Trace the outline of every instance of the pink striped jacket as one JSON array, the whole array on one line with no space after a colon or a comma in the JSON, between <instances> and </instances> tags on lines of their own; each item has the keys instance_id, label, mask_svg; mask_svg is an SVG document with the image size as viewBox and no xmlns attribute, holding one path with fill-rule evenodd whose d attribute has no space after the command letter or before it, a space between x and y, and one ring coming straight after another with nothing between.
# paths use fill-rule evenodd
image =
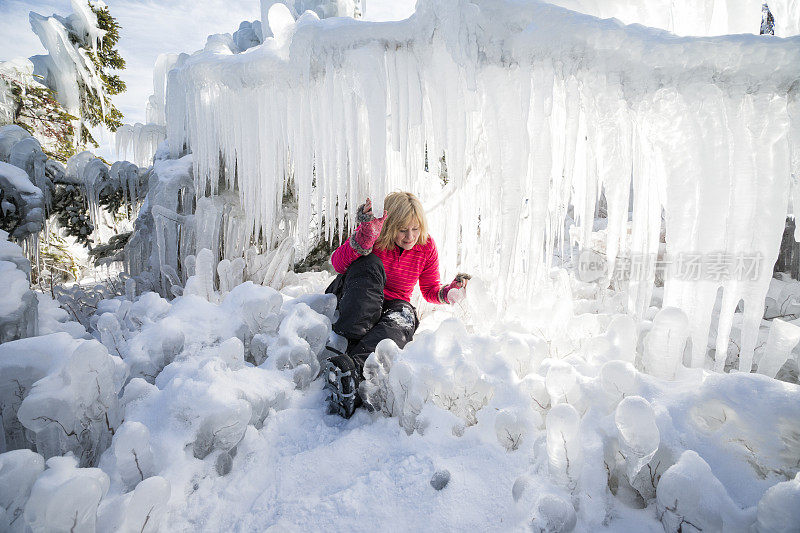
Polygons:
<instances>
[{"instance_id":1,"label":"pink striped jacket","mask_svg":"<svg viewBox=\"0 0 800 533\"><path fill-rule=\"evenodd\" d=\"M374 248L372 252L382 260L386 274L386 283L384 293L385 299L401 299L409 302L414 287L418 281L423 298L429 302L440 304L445 302L440 299L439 293L441 288L438 261L438 252L433 239L429 236L427 243L423 245L418 242L411 250L404 250L396 246L386 250ZM349 238L345 243L338 247L332 254L331 261L335 270L340 273L344 273L352 262L361 256L352 248Z\"/></svg>"}]
</instances>

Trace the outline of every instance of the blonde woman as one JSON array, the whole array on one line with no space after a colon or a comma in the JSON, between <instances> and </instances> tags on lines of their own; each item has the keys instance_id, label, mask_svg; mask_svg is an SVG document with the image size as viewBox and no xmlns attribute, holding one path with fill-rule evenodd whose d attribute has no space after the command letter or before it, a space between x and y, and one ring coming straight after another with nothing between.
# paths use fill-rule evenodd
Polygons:
<instances>
[{"instance_id":1,"label":"blonde woman","mask_svg":"<svg viewBox=\"0 0 800 533\"><path fill-rule=\"evenodd\" d=\"M357 219L359 226L347 241L334 251L330 260L339 275L325 292L337 295L339 316L332 329L340 342L330 342L328 349L336 354L329 358L326 368L326 387L330 390L329 401L332 411L348 419L360 403L358 389L365 360L381 340L390 338L401 348L411 340L418 325L416 311L409 301L414 287L418 282L421 294L427 301L438 304L453 303L453 299L463 295L463 291L449 292L456 288L465 288L470 275L460 273L449 285L441 285L436 244L428 233L426 219L421 203L412 193L396 192L386 196L384 216L377 218L373 214L370 200L358 208Z\"/></svg>"}]
</instances>

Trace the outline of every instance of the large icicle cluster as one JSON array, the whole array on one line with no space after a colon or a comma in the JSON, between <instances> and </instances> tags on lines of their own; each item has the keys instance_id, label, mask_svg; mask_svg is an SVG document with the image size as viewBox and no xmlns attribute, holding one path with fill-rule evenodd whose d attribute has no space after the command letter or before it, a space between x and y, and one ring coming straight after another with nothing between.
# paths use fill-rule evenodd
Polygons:
<instances>
[{"instance_id":1,"label":"large icicle cluster","mask_svg":"<svg viewBox=\"0 0 800 533\"><path fill-rule=\"evenodd\" d=\"M298 199L297 238L302 241L309 223L324 221L329 238L367 194L379 201L390 189L411 189L424 198L445 267L461 266L497 278L500 294L532 295L563 237L565 218L573 213L577 244L587 245L599 197L603 194L608 208L607 253L610 273L621 250L645 259L645 275L629 282L629 310L641 315L649 304L664 210L668 256L693 254L760 257L751 279L667 279L664 304L685 310L690 321L694 364L703 360L717 290L724 289L716 353L724 354L734 310L744 300L740 368L749 370L771 269L777 255L792 173L798 174L800 125L797 91L800 69L800 41L743 35L714 38L681 38L656 30L595 18L545 4L496 1L431 0L420 2L415 16L399 23L373 24L341 19L322 21L308 11L296 21L284 5L272 5L266 18L274 36L247 54L205 52L181 59L167 77L167 138L173 157L191 149L197 195L217 194L221 186L238 192L245 218L243 240L260 231L267 244L273 243L284 189L291 188ZM444 154L447 167L447 185L423 171Z\"/></svg>"},{"instance_id":2,"label":"large icicle cluster","mask_svg":"<svg viewBox=\"0 0 800 533\"><path fill-rule=\"evenodd\" d=\"M202 295L212 301L218 301L233 288L244 281L251 281L278 289L282 287L284 278L295 262L294 239L284 229L278 239L279 247L263 252L240 234L245 232L244 214L235 195L231 193L196 199L192 174L192 156L188 155L176 160L164 159L164 152L155 155L155 162L149 174L147 193L137 217L132 235L125 247L126 270L133 278L135 292L151 290L170 298L183 293L185 283L187 291ZM286 212L283 228L291 226L292 212Z\"/></svg>"},{"instance_id":3,"label":"large icicle cluster","mask_svg":"<svg viewBox=\"0 0 800 533\"><path fill-rule=\"evenodd\" d=\"M156 290L167 298L181 293L183 284L195 273L195 261L202 259L193 287L212 299L219 298L244 279L280 289L284 276L293 264L298 251L304 251L303 242L296 246L297 201L291 197L281 199L281 208L275 211L277 222L264 240L257 238L235 192L224 189L210 198L195 194L191 156L168 158L167 149L161 143L165 136L167 75L174 67L193 60L186 54L162 54L157 59L153 75L154 92L148 100L147 112L148 124L123 125L116 133L117 156L131 158L142 166L154 164L148 195L136 224L136 229L126 249L127 268L137 281L137 290ZM263 29L260 21L243 21L235 33L210 35L203 50L196 52L193 56L236 55L264 42L263 32L272 39L270 27ZM287 0L279 3L290 13L309 11L309 16L358 16L361 2L348 0ZM265 11L276 2L264 0L262 7Z\"/></svg>"},{"instance_id":4,"label":"large icicle cluster","mask_svg":"<svg viewBox=\"0 0 800 533\"><path fill-rule=\"evenodd\" d=\"M160 54L156 61L153 72L153 94L149 96L146 109L147 123L124 124L115 132L115 146L117 157L124 159L129 159L141 167L147 167L153 164L155 155L161 142L166 138L165 126L166 124L165 109L166 74L179 59L179 54Z\"/></svg>"},{"instance_id":5,"label":"large icicle cluster","mask_svg":"<svg viewBox=\"0 0 800 533\"><path fill-rule=\"evenodd\" d=\"M115 135L115 143L117 156L131 161L135 164L145 168L151 165L155 154L161 142L165 139L166 135L164 126L152 123L144 124L138 122L132 125L124 123L117 131Z\"/></svg>"},{"instance_id":6,"label":"large icicle cluster","mask_svg":"<svg viewBox=\"0 0 800 533\"><path fill-rule=\"evenodd\" d=\"M185 54L159 54L154 67L153 76L153 93L148 99L146 110L147 123L126 124L117 130L115 138L117 156L125 159L130 157L133 162L140 166L147 166L151 163L160 143L165 137L164 127L166 123L165 101L166 77L168 72ZM209 36L204 50L215 53L238 54L260 44L273 35L269 27L257 20L242 22L237 30L231 34L217 34ZM262 0L261 5L265 21L268 8L275 3L283 3L295 17L307 11L315 12L320 18L335 17L362 17L364 10L361 0Z\"/></svg>"}]
</instances>

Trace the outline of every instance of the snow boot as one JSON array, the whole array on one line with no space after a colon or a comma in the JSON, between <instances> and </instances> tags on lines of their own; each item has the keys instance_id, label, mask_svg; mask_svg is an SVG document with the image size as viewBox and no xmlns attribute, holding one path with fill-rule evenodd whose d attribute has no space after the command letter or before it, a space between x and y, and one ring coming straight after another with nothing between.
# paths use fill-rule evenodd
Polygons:
<instances>
[{"instance_id":1,"label":"snow boot","mask_svg":"<svg viewBox=\"0 0 800 533\"><path fill-rule=\"evenodd\" d=\"M327 399L330 413L335 413L347 419L351 417L356 409L361 403L358 393L358 386L360 381L356 364L348 354L340 354L330 357L325 363L325 387L328 391Z\"/></svg>"}]
</instances>

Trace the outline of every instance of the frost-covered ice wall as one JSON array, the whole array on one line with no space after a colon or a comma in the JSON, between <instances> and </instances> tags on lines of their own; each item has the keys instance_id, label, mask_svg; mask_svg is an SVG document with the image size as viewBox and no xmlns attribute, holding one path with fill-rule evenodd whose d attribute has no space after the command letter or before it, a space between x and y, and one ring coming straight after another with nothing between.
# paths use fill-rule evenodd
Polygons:
<instances>
[{"instance_id":1,"label":"frost-covered ice wall","mask_svg":"<svg viewBox=\"0 0 800 533\"><path fill-rule=\"evenodd\" d=\"M244 211L244 241L258 232L271 244L284 189L290 186L298 199L298 240L317 214L322 214L329 237L366 195L378 200L393 188L417 191L427 205L445 269L461 266L497 279L500 294L532 295L562 238L568 210L573 210L578 244L587 242L601 192L608 204L607 254L611 271L621 246L654 262L665 211L667 252L672 256L688 253L759 256L753 279L667 281L663 305L679 307L688 315L696 365L703 360L717 290L724 288L717 346L726 346L733 311L743 299L745 320L741 350L742 368L749 369L771 268L777 255L792 175L800 173L800 38L782 39L745 35L710 38L684 38L641 26L628 26L544 4L500 1L422 0L408 21L376 24L343 19L321 20L307 12L295 21L284 5L270 7L268 21L274 37L244 54L205 52L182 59L167 77L167 137L173 157L192 150L195 188L199 195L217 194L221 187L237 191ZM641 314L649 304L653 275L629 283L629 310ZM430 165L445 153L448 175L446 186L424 171L426 149Z\"/></svg>"}]
</instances>

